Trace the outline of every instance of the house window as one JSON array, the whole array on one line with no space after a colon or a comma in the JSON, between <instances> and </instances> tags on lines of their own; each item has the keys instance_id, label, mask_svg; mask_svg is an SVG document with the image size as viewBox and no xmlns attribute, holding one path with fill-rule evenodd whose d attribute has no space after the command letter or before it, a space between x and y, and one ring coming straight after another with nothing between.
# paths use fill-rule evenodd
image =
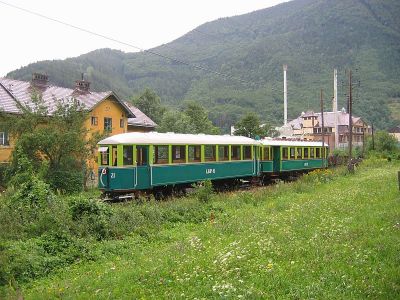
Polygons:
<instances>
[{"instance_id":1,"label":"house window","mask_svg":"<svg viewBox=\"0 0 400 300\"><path fill-rule=\"evenodd\" d=\"M108 131L111 132L112 130L112 118L109 118L105 117L104 120L104 131Z\"/></svg>"},{"instance_id":2,"label":"house window","mask_svg":"<svg viewBox=\"0 0 400 300\"><path fill-rule=\"evenodd\" d=\"M92 116L91 119L91 125L93 126L97 126L98 124L98 117Z\"/></svg>"},{"instance_id":3,"label":"house window","mask_svg":"<svg viewBox=\"0 0 400 300\"><path fill-rule=\"evenodd\" d=\"M120 128L124 128L124 119L120 119Z\"/></svg>"},{"instance_id":4,"label":"house window","mask_svg":"<svg viewBox=\"0 0 400 300\"><path fill-rule=\"evenodd\" d=\"M8 139L8 135L7 132L0 132L0 145L9 145Z\"/></svg>"}]
</instances>

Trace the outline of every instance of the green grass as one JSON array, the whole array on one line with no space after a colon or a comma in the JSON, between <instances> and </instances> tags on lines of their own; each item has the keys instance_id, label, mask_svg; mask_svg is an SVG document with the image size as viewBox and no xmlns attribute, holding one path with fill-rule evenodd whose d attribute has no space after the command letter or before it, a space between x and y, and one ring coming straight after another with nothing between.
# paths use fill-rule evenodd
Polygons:
<instances>
[{"instance_id":1,"label":"green grass","mask_svg":"<svg viewBox=\"0 0 400 300\"><path fill-rule=\"evenodd\" d=\"M366 162L352 175L339 176L343 171L315 172L295 183L285 184L249 191L218 195L208 204L201 204L213 210L214 220L186 222L166 222L147 235L133 233L120 240L106 240L95 244L104 255L93 262L75 263L53 273L48 277L28 282L16 288L8 287L3 291L7 297L17 297L22 294L25 299L148 298L274 298L312 298L325 299L368 298L395 299L400 297L400 196L397 183L397 172L400 168L399 163L375 162ZM179 206L178 200L170 203L160 203L161 209L165 206Z\"/></svg>"}]
</instances>

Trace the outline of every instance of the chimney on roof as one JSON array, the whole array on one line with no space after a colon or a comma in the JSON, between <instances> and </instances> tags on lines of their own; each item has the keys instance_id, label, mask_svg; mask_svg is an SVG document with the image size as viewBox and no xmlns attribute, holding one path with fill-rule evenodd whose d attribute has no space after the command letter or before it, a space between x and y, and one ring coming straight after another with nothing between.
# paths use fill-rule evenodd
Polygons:
<instances>
[{"instance_id":1,"label":"chimney on roof","mask_svg":"<svg viewBox=\"0 0 400 300\"><path fill-rule=\"evenodd\" d=\"M48 75L39 73L33 73L32 76L31 84L35 87L38 88L46 88L48 85Z\"/></svg>"},{"instance_id":2,"label":"chimney on roof","mask_svg":"<svg viewBox=\"0 0 400 300\"><path fill-rule=\"evenodd\" d=\"M90 88L90 82L88 81L82 80L79 80L75 81L75 90L80 92L85 93L89 92Z\"/></svg>"}]
</instances>

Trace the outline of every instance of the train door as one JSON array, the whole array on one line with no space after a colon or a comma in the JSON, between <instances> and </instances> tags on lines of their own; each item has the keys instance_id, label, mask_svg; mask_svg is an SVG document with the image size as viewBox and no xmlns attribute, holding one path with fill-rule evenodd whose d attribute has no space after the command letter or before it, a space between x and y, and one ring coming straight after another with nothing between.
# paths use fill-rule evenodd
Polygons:
<instances>
[{"instance_id":1,"label":"train door","mask_svg":"<svg viewBox=\"0 0 400 300\"><path fill-rule=\"evenodd\" d=\"M272 147L273 155L273 172L276 173L280 172L281 164L281 155L280 151L281 147L279 146L274 146Z\"/></svg>"},{"instance_id":2,"label":"train door","mask_svg":"<svg viewBox=\"0 0 400 300\"><path fill-rule=\"evenodd\" d=\"M137 146L136 147L136 155L137 171L136 188L141 189L147 189L151 187L150 184L150 176L151 176L150 172L149 151L149 146L147 145L139 145Z\"/></svg>"}]
</instances>

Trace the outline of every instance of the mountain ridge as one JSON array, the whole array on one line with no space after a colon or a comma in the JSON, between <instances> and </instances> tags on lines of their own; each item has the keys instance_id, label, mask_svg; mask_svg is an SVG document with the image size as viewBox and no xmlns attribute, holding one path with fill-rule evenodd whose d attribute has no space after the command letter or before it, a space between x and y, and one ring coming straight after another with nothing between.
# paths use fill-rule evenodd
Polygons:
<instances>
[{"instance_id":1,"label":"mountain ridge","mask_svg":"<svg viewBox=\"0 0 400 300\"><path fill-rule=\"evenodd\" d=\"M125 53L117 50L99 49L77 57L64 60L37 62L7 74L11 78L29 80L32 72L47 72L54 83L64 86L73 84L83 71L95 90L113 89L124 98L139 94L146 87L154 89L166 104L177 108L184 100L196 100L207 107L214 124L226 129L233 124L247 111L256 111L266 123L279 125L283 117L283 86L282 64L288 64L289 118L295 118L301 111L309 109L319 110L319 89L324 89L326 109L331 110L330 100L333 92L333 67L339 68L339 82L344 81L339 87L339 105L346 107L345 96L347 78L343 71L352 68L355 74L355 83L361 82L360 88L356 83L354 112L379 128L387 128L400 121L400 116L392 111L393 102L400 98L400 23L395 16L400 15L400 5L397 1L359 0L336 1L318 0L296 0L246 14L207 22L171 42L148 50L228 75L229 79L195 69L186 65L151 55L145 52Z\"/></svg>"}]
</instances>

